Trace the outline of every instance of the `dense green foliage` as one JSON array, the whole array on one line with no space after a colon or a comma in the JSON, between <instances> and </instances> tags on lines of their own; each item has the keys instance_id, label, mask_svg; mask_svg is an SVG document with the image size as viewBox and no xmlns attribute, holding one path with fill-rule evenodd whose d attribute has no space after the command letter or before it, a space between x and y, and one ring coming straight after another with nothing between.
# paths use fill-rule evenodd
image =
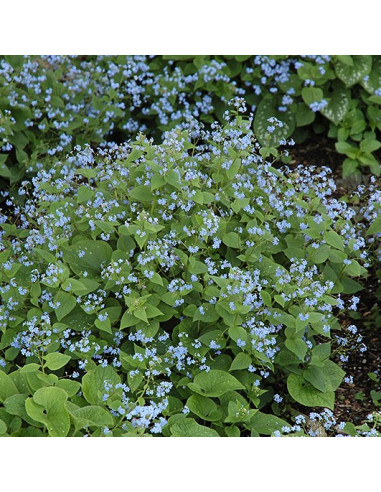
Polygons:
<instances>
[{"instance_id":1,"label":"dense green foliage","mask_svg":"<svg viewBox=\"0 0 381 492\"><path fill-rule=\"evenodd\" d=\"M214 123L209 132L193 121L187 129L174 128L159 145L142 136L132 143L95 152L88 146L77 148L64 159L41 171L30 181L24 181L17 194L24 204L8 199L9 213L1 218L1 249L0 366L0 433L13 436L150 435L179 436L318 435L310 422L321 422L327 433L336 431L334 415L335 392L346 375L341 366L355 350L366 350L356 326L340 322L343 312L355 312L359 293L375 256L380 228L377 189L359 219L355 208L334 197L336 187L327 169L302 168L290 169L264 160L269 150L261 146L251 130L254 122L239 115L245 108L236 100L237 115L220 126ZM344 423L339 426L348 435L376 435L380 421L373 417L359 429ZM93 127L89 124L78 138L88 139ZM281 130L283 124L272 118L267 124ZM270 126L263 140L271 139L274 132ZM323 408L307 417L309 409ZM245 61L234 61L238 68ZM370 244L364 239L367 230Z\"/></svg>"},{"instance_id":2,"label":"dense green foliage","mask_svg":"<svg viewBox=\"0 0 381 492\"><path fill-rule=\"evenodd\" d=\"M0 63L0 177L12 184L21 181L26 171L34 172L42 167L48 169L52 164L52 156L63 155L78 145L89 144L95 147L99 144L133 138L141 131L160 142L162 133L192 118L205 122L221 121L228 102L233 96L242 96L255 112L254 129L260 143L267 148L262 152L277 154L276 149L283 140L292 136L298 144L313 133L322 133L336 140L336 149L344 156L343 173L345 177L365 170L377 175L381 173L376 151L381 147L379 136L381 128L381 56L248 56L168 56L148 57L140 56L32 57L6 56ZM284 124L269 135L267 130L269 117L276 117Z\"/></svg>"}]
</instances>

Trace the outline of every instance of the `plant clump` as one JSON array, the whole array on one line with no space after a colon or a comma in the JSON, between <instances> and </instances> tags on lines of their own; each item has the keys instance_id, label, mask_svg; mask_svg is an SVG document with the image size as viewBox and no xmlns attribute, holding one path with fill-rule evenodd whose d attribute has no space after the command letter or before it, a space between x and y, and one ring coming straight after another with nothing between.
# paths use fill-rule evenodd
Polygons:
<instances>
[{"instance_id":1,"label":"plant clump","mask_svg":"<svg viewBox=\"0 0 381 492\"><path fill-rule=\"evenodd\" d=\"M356 297L371 261L361 227L355 220L355 208L334 197L335 185L328 168L288 168L267 160L251 128L253 119L242 116L243 101L235 100L235 117L225 114L225 124L214 123L209 131L194 121L166 133L160 145L141 135L135 141L95 152L88 146L78 147L64 159L22 184L18 192L22 205L7 197L14 214L1 216L0 271L0 355L0 417L6 433L19 436L114 435L214 436L303 435L303 426L290 424L297 414L321 407L327 416L335 404L335 391L346 376L341 366L355 350L367 350L355 325L340 324L340 315L357 304ZM279 124L277 119L271 119L269 133Z\"/></svg>"}]
</instances>

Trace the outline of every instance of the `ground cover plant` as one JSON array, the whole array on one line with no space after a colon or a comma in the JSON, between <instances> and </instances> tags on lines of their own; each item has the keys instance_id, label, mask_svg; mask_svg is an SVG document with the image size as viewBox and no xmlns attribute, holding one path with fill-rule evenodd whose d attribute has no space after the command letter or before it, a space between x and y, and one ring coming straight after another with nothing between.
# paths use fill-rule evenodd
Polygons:
<instances>
[{"instance_id":1,"label":"ground cover plant","mask_svg":"<svg viewBox=\"0 0 381 492\"><path fill-rule=\"evenodd\" d=\"M0 129L3 133L0 238L0 436L46 436L379 436L381 427L379 374L376 362L368 371L370 407L358 422L339 413L343 388L355 387L357 375L353 367L379 344L380 317L377 307L380 274L381 194L378 179L378 57L6 57L1 63ZM348 154L339 173L352 176L353 187L342 194L329 167L294 164L293 151L307 135L302 129L335 137L337 150Z\"/></svg>"},{"instance_id":2,"label":"ground cover plant","mask_svg":"<svg viewBox=\"0 0 381 492\"><path fill-rule=\"evenodd\" d=\"M26 172L33 172L42 167L49 168L53 155L69 151L76 145L90 144L95 148L98 144L115 141L120 142L135 136L141 131L160 140L163 132L194 117L206 122L220 121L230 99L235 96L242 96L255 112L254 126L256 135L262 145L269 146L274 154L282 139L293 137L297 143L302 143L309 134L323 134L335 139L337 151L343 154L343 175L347 176L370 170L375 175L381 174L378 152L381 146L379 135L381 127L381 56L240 56L100 56L70 57L56 56L34 57L7 56L0 60L0 177L12 183L20 182ZM276 117L284 124L271 135L267 133L268 117Z\"/></svg>"},{"instance_id":3,"label":"ground cover plant","mask_svg":"<svg viewBox=\"0 0 381 492\"><path fill-rule=\"evenodd\" d=\"M362 287L354 278L365 276L370 259L352 208L331 196L335 188L326 168L318 174L304 168L278 170L263 159L249 121L237 116L221 128L216 123L210 133L193 124L190 130L168 132L162 145L155 145L144 137L131 144L95 153L89 147L78 149L66 159L22 185L18 194L28 197L23 207L14 206L15 221L3 217L2 288L2 351L2 420L14 435L91 435L139 435L147 433L181 436L200 435L210 436L267 435L276 432L304 433L300 414L292 426L283 417L284 409L294 405L325 408L320 419L334 408L335 392L345 375L338 362L345 362L352 350L366 350L354 325L340 326L337 313L354 307L358 300L354 295L346 306L339 294L353 294ZM268 125L281 124L273 118ZM242 110L242 100L235 103Z\"/></svg>"}]
</instances>

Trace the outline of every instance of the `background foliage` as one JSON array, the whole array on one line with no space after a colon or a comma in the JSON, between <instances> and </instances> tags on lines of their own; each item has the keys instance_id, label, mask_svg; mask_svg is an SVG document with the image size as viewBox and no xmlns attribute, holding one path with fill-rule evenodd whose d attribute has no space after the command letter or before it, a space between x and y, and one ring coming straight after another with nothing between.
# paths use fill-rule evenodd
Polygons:
<instances>
[{"instance_id":1,"label":"background foliage","mask_svg":"<svg viewBox=\"0 0 381 492\"><path fill-rule=\"evenodd\" d=\"M258 139L263 146L278 147L281 139L292 137L299 144L312 134L324 134L336 140L336 149L344 156L343 169L344 177L367 170L379 176L380 168L377 152L380 147L379 134L381 127L381 56L246 56L106 56L66 57L58 56L36 57L6 56L0 61L0 176L14 184L22 179L26 171L34 172L42 166L48 168L52 161L51 156L69 151L77 144L89 143L94 146L114 141L118 143L136 136L140 130L160 141L163 132L192 118L211 123L215 120L221 120L228 101L234 96L243 96L255 113L254 127ZM284 123L270 135L267 131L268 117L275 117Z\"/></svg>"}]
</instances>

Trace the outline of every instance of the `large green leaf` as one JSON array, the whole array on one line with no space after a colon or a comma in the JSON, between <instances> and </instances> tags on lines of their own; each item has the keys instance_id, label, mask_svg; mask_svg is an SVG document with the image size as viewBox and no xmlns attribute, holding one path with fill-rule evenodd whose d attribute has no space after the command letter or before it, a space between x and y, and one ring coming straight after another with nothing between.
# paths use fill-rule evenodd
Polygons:
<instances>
[{"instance_id":1,"label":"large green leaf","mask_svg":"<svg viewBox=\"0 0 381 492\"><path fill-rule=\"evenodd\" d=\"M353 63L353 67L338 60L335 65L335 71L338 78L344 82L347 87L350 87L359 82L367 75L370 73L372 66L372 56L368 55L357 55L352 57Z\"/></svg>"},{"instance_id":2,"label":"large green leaf","mask_svg":"<svg viewBox=\"0 0 381 492\"><path fill-rule=\"evenodd\" d=\"M289 138L292 134L295 128L295 119L294 114L290 111L282 112L278 111L273 99L263 99L259 104L255 112L254 125L254 132L258 140L262 145L271 146L278 146L281 139ZM283 123L283 127L277 127L273 133L269 133L267 129L271 125L267 120L272 117L275 117Z\"/></svg>"},{"instance_id":3,"label":"large green leaf","mask_svg":"<svg viewBox=\"0 0 381 492\"><path fill-rule=\"evenodd\" d=\"M215 397L223 396L223 394L233 390L244 389L244 386L233 376L226 371L218 370L211 370L208 372L203 372L196 375L193 383L189 383L188 386L193 391L204 396Z\"/></svg>"},{"instance_id":4,"label":"large green leaf","mask_svg":"<svg viewBox=\"0 0 381 492\"><path fill-rule=\"evenodd\" d=\"M309 407L327 407L333 410L335 398L334 391L321 392L305 380L301 375L295 374L289 374L287 381L287 388L292 398L303 405Z\"/></svg>"},{"instance_id":5,"label":"large green leaf","mask_svg":"<svg viewBox=\"0 0 381 492\"><path fill-rule=\"evenodd\" d=\"M16 386L12 380L6 373L1 370L0 371L0 402L2 402L7 398L12 395L16 394L19 392Z\"/></svg>"},{"instance_id":6,"label":"large green leaf","mask_svg":"<svg viewBox=\"0 0 381 492\"><path fill-rule=\"evenodd\" d=\"M89 426L112 426L114 422L112 415L107 411L103 408L99 406L93 406L92 405L79 408L70 412L75 420L75 425L77 429Z\"/></svg>"},{"instance_id":7,"label":"large green leaf","mask_svg":"<svg viewBox=\"0 0 381 492\"><path fill-rule=\"evenodd\" d=\"M325 97L328 103L327 106L323 107L320 111L322 114L336 125L344 118L349 108L350 100L350 96L349 91L344 88L341 83L340 85L337 84L333 86L333 91L330 97Z\"/></svg>"},{"instance_id":8,"label":"large green leaf","mask_svg":"<svg viewBox=\"0 0 381 492\"><path fill-rule=\"evenodd\" d=\"M247 369L250 365L252 361L252 359L249 354L246 354L242 352L239 352L233 361L230 367L230 371L234 370L238 370Z\"/></svg>"},{"instance_id":9,"label":"large green leaf","mask_svg":"<svg viewBox=\"0 0 381 492\"><path fill-rule=\"evenodd\" d=\"M205 426L200 425L193 419L184 419L179 421L172 425L170 429L172 436L177 437L219 437L218 433L214 430Z\"/></svg>"},{"instance_id":10,"label":"large green leaf","mask_svg":"<svg viewBox=\"0 0 381 492\"><path fill-rule=\"evenodd\" d=\"M45 387L37 390L33 396L33 398L28 398L25 403L26 411L31 418L45 425L51 437L65 437L69 433L70 427L70 417L69 413L66 409L65 404L67 400L67 393L62 389L54 387Z\"/></svg>"},{"instance_id":11,"label":"large green leaf","mask_svg":"<svg viewBox=\"0 0 381 492\"><path fill-rule=\"evenodd\" d=\"M110 392L105 390L105 381L113 386L121 382L120 377L111 366L101 367L103 366L99 366L85 374L82 380L82 389L84 397L89 403L94 405L103 404L103 395Z\"/></svg>"},{"instance_id":12,"label":"large green leaf","mask_svg":"<svg viewBox=\"0 0 381 492\"><path fill-rule=\"evenodd\" d=\"M60 321L74 309L77 303L76 298L74 295L62 291L57 293L54 299L54 303L59 303L58 307L55 311L58 321Z\"/></svg>"},{"instance_id":13,"label":"large green leaf","mask_svg":"<svg viewBox=\"0 0 381 492\"><path fill-rule=\"evenodd\" d=\"M250 425L254 430L260 434L267 435L271 435L275 431L279 430L280 431L282 427L289 426L287 422L280 418L270 414L266 414L262 412L258 411L250 421Z\"/></svg>"},{"instance_id":14,"label":"large green leaf","mask_svg":"<svg viewBox=\"0 0 381 492\"><path fill-rule=\"evenodd\" d=\"M112 254L112 249L110 245L104 241L96 240L92 240L82 240L77 242L68 248L64 253L64 259L70 266L74 273L81 275L85 270L92 277L98 277L101 271L102 265L106 265L110 262ZM83 251L85 255L81 256Z\"/></svg>"},{"instance_id":15,"label":"large green leaf","mask_svg":"<svg viewBox=\"0 0 381 492\"><path fill-rule=\"evenodd\" d=\"M312 366L303 371L303 376L305 380L311 384L317 389L322 392L326 392L326 379L323 371L320 367L312 365Z\"/></svg>"},{"instance_id":16,"label":"large green leaf","mask_svg":"<svg viewBox=\"0 0 381 492\"><path fill-rule=\"evenodd\" d=\"M32 419L27 413L25 407L25 403L28 395L24 394L16 394L8 397L4 402L4 407L8 414L17 416L24 420L31 425L35 425L40 426L41 424Z\"/></svg>"},{"instance_id":17,"label":"large green leaf","mask_svg":"<svg viewBox=\"0 0 381 492\"><path fill-rule=\"evenodd\" d=\"M47 368L54 371L59 369L66 365L68 361L72 358L68 355L63 354L56 352L53 353L47 354L44 358L46 362L45 365Z\"/></svg>"},{"instance_id":18,"label":"large green leaf","mask_svg":"<svg viewBox=\"0 0 381 492\"><path fill-rule=\"evenodd\" d=\"M299 359L303 361L308 349L307 346L306 342L301 339L295 338L297 339L287 339L285 340L285 344L286 348L298 356Z\"/></svg>"},{"instance_id":19,"label":"large green leaf","mask_svg":"<svg viewBox=\"0 0 381 492\"><path fill-rule=\"evenodd\" d=\"M1 418L0 420L0 435L4 435L5 434L7 430L7 426L3 420Z\"/></svg>"},{"instance_id":20,"label":"large green leaf","mask_svg":"<svg viewBox=\"0 0 381 492\"><path fill-rule=\"evenodd\" d=\"M197 394L191 396L187 401L186 405L194 414L203 419L209 421L217 421L221 418L222 414L215 402L211 399Z\"/></svg>"},{"instance_id":21,"label":"large green leaf","mask_svg":"<svg viewBox=\"0 0 381 492\"><path fill-rule=\"evenodd\" d=\"M368 78L366 77L361 80L361 84L364 89L369 93L373 95L375 91L381 87L381 56L374 56L372 62L372 69L370 73Z\"/></svg>"},{"instance_id":22,"label":"large green leaf","mask_svg":"<svg viewBox=\"0 0 381 492\"><path fill-rule=\"evenodd\" d=\"M323 370L326 378L326 383L327 389L334 391L339 387L345 375L345 371L332 361L328 359L325 363Z\"/></svg>"}]
</instances>

